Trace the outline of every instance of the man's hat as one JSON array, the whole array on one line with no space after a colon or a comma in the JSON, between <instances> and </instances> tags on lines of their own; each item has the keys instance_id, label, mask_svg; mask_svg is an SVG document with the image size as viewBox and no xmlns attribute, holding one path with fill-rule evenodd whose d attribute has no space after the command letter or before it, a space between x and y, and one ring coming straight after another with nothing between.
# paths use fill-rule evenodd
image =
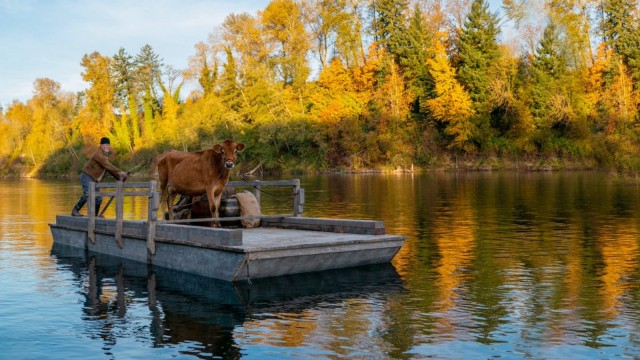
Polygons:
<instances>
[{"instance_id":1,"label":"man's hat","mask_svg":"<svg viewBox=\"0 0 640 360\"><path fill-rule=\"evenodd\" d=\"M100 141L100 145L106 144L110 144L110 142L109 138L105 137L102 137Z\"/></svg>"}]
</instances>

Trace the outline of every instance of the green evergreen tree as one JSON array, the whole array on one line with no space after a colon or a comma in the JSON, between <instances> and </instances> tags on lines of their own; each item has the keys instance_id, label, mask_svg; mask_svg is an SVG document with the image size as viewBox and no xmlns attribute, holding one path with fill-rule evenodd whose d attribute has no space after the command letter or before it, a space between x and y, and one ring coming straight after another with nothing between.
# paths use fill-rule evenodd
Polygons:
<instances>
[{"instance_id":1,"label":"green evergreen tree","mask_svg":"<svg viewBox=\"0 0 640 360\"><path fill-rule=\"evenodd\" d=\"M637 8L637 1L633 0L604 0L602 4L602 19L601 28L605 42L612 46L615 52L620 54L624 54L628 51L629 41L635 29L635 22L634 13Z\"/></svg>"},{"instance_id":2,"label":"green evergreen tree","mask_svg":"<svg viewBox=\"0 0 640 360\"><path fill-rule=\"evenodd\" d=\"M564 135L571 112L570 97L567 90L570 86L567 54L565 50L556 25L551 20L544 31L533 58L531 66L530 96L531 110L537 130L536 144L543 150L548 150L550 144L554 137Z\"/></svg>"},{"instance_id":3,"label":"green evergreen tree","mask_svg":"<svg viewBox=\"0 0 640 360\"><path fill-rule=\"evenodd\" d=\"M490 12L488 3L483 0L474 0L458 40L458 79L468 90L478 113L486 112L487 108L485 103L492 75L490 70L492 66L500 56L497 40L499 33L498 20L496 15Z\"/></svg>"},{"instance_id":4,"label":"green evergreen tree","mask_svg":"<svg viewBox=\"0 0 640 360\"><path fill-rule=\"evenodd\" d=\"M122 144L121 145L129 149L133 149L134 145L139 141L140 135L140 124L138 123L137 112L138 106L135 73L135 64L132 56L127 53L124 48L120 48L117 54L113 56L111 64L112 75L115 91L115 106L120 109L122 118L119 126L123 129L130 129L132 133L124 133L120 136ZM128 116L124 113L128 110Z\"/></svg>"},{"instance_id":5,"label":"green evergreen tree","mask_svg":"<svg viewBox=\"0 0 640 360\"><path fill-rule=\"evenodd\" d=\"M637 10L638 4L636 0L605 0L602 4L602 9L601 30L603 35L604 41L612 47L615 53L620 55L623 61L629 68L635 81L640 81L640 35L639 20L637 17ZM636 89L639 85L636 83Z\"/></svg>"},{"instance_id":6,"label":"green evergreen tree","mask_svg":"<svg viewBox=\"0 0 640 360\"><path fill-rule=\"evenodd\" d=\"M470 10L460 32L457 43L457 79L464 86L472 100L475 113L471 121L477 131L474 131L472 142L480 149L484 149L486 144L491 144L497 132L491 127L493 106L490 102L489 91L491 83L496 75L495 66L500 57L500 53L497 41L499 30L497 16L489 11L488 3L483 0L473 0Z\"/></svg>"},{"instance_id":7,"label":"green evergreen tree","mask_svg":"<svg viewBox=\"0 0 640 360\"><path fill-rule=\"evenodd\" d=\"M560 73L564 62L560 55L561 53L561 44L557 32L556 26L551 22L544 30L542 39L539 42L531 64L531 79L530 83L531 87L531 105L532 115L537 119L539 127L543 127L542 124L547 122L549 109L548 108L549 100L555 90Z\"/></svg>"},{"instance_id":8,"label":"green evergreen tree","mask_svg":"<svg viewBox=\"0 0 640 360\"><path fill-rule=\"evenodd\" d=\"M398 56L407 45L407 38L404 34L408 28L405 24L406 13L409 4L408 0L379 0L372 1L370 9L372 20L371 26L374 38L382 47L386 49L388 53Z\"/></svg>"},{"instance_id":9,"label":"green evergreen tree","mask_svg":"<svg viewBox=\"0 0 640 360\"><path fill-rule=\"evenodd\" d=\"M158 112L160 107L156 90L156 84L160 81L161 73L162 61L157 53L155 53L151 46L147 44L142 47L139 54L135 57L135 62L137 69L136 76L139 86L143 93L142 97L144 114L144 126L143 128L145 137L149 140L153 140L153 129L154 115Z\"/></svg>"},{"instance_id":10,"label":"green evergreen tree","mask_svg":"<svg viewBox=\"0 0 640 360\"><path fill-rule=\"evenodd\" d=\"M556 25L552 22L545 27L542 38L540 41L533 60L532 65L536 76L549 76L556 80L561 78L567 71L568 62L566 53L563 49Z\"/></svg>"},{"instance_id":11,"label":"green evergreen tree","mask_svg":"<svg viewBox=\"0 0 640 360\"><path fill-rule=\"evenodd\" d=\"M413 111L418 112L420 108L420 102L425 99L432 97L434 90L434 81L426 61L425 60L433 57L433 53L430 49L433 42L433 35L428 33L425 27L424 20L424 15L420 7L416 5L409 22L409 26L403 36L405 37L407 46L403 47L398 60L404 75L408 80L408 85L415 96L415 100L413 106Z\"/></svg>"},{"instance_id":12,"label":"green evergreen tree","mask_svg":"<svg viewBox=\"0 0 640 360\"><path fill-rule=\"evenodd\" d=\"M119 52L112 57L111 67L112 75L115 91L115 106L119 108L123 105L128 105L127 97L133 91L134 85L134 72L135 68L132 56L127 53L124 48L121 47L118 51Z\"/></svg>"}]
</instances>

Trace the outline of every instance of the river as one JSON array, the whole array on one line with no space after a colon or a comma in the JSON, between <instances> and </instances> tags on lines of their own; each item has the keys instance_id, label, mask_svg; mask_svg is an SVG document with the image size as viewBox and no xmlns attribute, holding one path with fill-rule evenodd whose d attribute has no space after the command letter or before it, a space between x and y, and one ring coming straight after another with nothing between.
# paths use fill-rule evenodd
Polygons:
<instances>
[{"instance_id":1,"label":"river","mask_svg":"<svg viewBox=\"0 0 640 360\"><path fill-rule=\"evenodd\" d=\"M304 216L384 220L388 234L407 235L407 241L391 264L259 280L249 283L234 284L158 268L148 277L146 265L94 254L90 256L54 246L48 224L54 222L56 214L68 214L81 192L79 180L0 180L0 359L132 359L165 358L282 359L489 359L581 359L640 358L640 185L596 172L564 172L542 173L505 172L497 173L455 173L300 176L306 195ZM263 213L280 213L291 202L285 193L274 192L262 195ZM127 198L124 205L125 218L146 218L146 199ZM113 218L113 208L105 214Z\"/></svg>"}]
</instances>

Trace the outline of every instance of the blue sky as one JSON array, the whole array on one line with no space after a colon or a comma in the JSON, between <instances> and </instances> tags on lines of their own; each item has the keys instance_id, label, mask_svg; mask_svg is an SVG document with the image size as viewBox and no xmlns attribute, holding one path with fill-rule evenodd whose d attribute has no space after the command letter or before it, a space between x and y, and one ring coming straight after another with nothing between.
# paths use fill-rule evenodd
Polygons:
<instances>
[{"instance_id":1,"label":"blue sky","mask_svg":"<svg viewBox=\"0 0 640 360\"><path fill-rule=\"evenodd\" d=\"M25 101L33 96L33 83L38 78L49 78L61 84L62 90L74 92L88 88L81 78L82 68L80 64L83 55L96 51L106 56L113 56L121 46L131 55L137 54L143 45L149 44L164 61L164 65L170 65L177 69L183 69L187 67L189 57L195 54L194 45L199 42L207 42L209 36L228 14L246 12L253 15L267 6L269 0L93 0L0 0L0 105L6 108L15 99Z\"/></svg>"}]
</instances>

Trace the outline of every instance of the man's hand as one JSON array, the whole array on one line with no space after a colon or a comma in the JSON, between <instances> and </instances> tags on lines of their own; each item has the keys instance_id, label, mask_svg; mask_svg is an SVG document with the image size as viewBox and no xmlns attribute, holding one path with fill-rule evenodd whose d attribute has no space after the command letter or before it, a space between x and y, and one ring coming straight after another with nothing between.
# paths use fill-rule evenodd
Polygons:
<instances>
[{"instance_id":1,"label":"man's hand","mask_svg":"<svg viewBox=\"0 0 640 360\"><path fill-rule=\"evenodd\" d=\"M120 181L123 181L127 179L128 177L128 173L123 171L121 171L119 175L120 177Z\"/></svg>"}]
</instances>

